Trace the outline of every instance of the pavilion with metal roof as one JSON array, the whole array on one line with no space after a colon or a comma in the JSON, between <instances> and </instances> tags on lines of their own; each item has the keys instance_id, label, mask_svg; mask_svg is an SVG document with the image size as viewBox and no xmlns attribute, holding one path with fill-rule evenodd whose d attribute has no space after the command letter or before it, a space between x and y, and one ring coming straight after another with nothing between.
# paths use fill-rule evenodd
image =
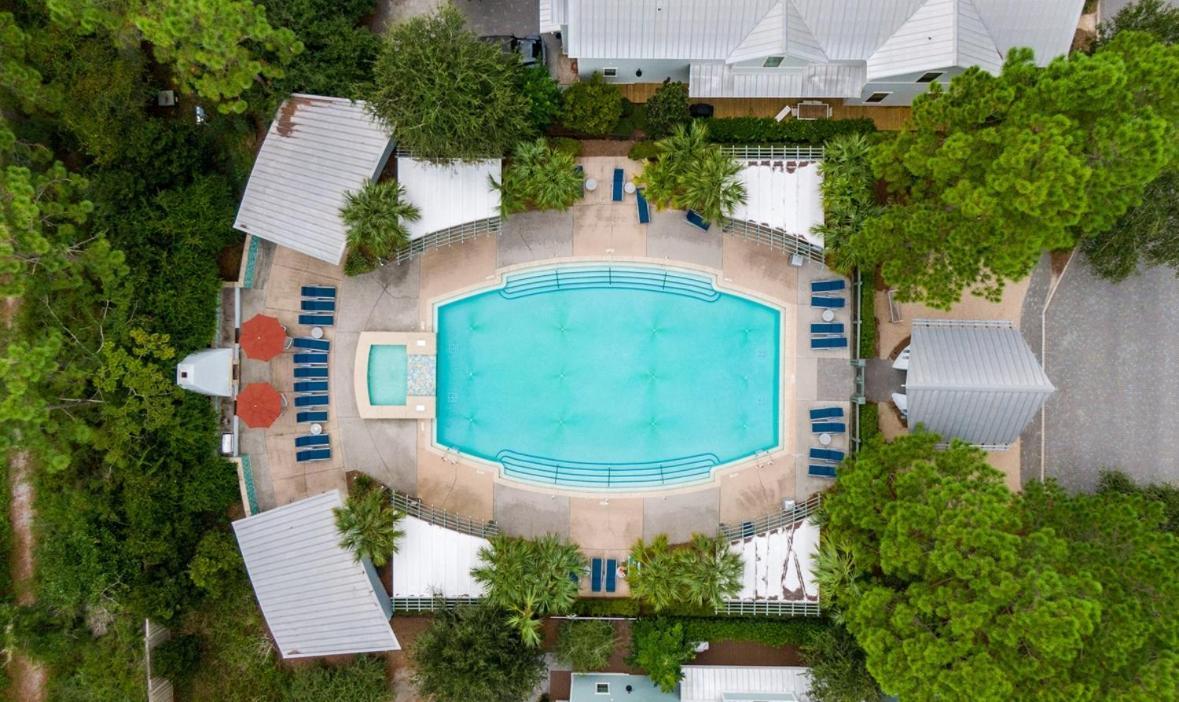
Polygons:
<instances>
[{"instance_id":1,"label":"pavilion with metal roof","mask_svg":"<svg viewBox=\"0 0 1179 702\"><path fill-rule=\"evenodd\" d=\"M1031 349L1011 321L919 320L912 324L911 353L906 383L909 426L922 425L946 439L957 438L988 449L1003 450L1013 444L1055 389Z\"/></svg>"},{"instance_id":2,"label":"pavilion with metal roof","mask_svg":"<svg viewBox=\"0 0 1179 702\"><path fill-rule=\"evenodd\" d=\"M340 492L333 490L235 521L233 527L261 609L283 659L401 650L389 622L392 615L391 601L370 561L356 561L352 553L340 546L333 510L343 505Z\"/></svg>"}]
</instances>

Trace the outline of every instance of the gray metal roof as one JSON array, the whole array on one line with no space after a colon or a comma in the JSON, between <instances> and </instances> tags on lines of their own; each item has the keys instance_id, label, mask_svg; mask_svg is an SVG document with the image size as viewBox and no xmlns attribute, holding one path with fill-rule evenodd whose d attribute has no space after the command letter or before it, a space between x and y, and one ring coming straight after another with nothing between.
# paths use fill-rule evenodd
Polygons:
<instances>
[{"instance_id":1,"label":"gray metal roof","mask_svg":"<svg viewBox=\"0 0 1179 702\"><path fill-rule=\"evenodd\" d=\"M1009 321L921 320L913 321L910 364L906 381L910 425L922 424L945 438L959 438L976 445L1000 447L1013 443L1055 389L1020 333Z\"/></svg>"},{"instance_id":2,"label":"gray metal roof","mask_svg":"<svg viewBox=\"0 0 1179 702\"><path fill-rule=\"evenodd\" d=\"M401 649L390 626L391 603L370 562L356 562L351 552L341 548L332 510L343 505L339 492L334 490L236 521L233 525L257 599L283 658L311 657Z\"/></svg>"},{"instance_id":3,"label":"gray metal roof","mask_svg":"<svg viewBox=\"0 0 1179 702\"><path fill-rule=\"evenodd\" d=\"M717 63L705 64L691 64L689 87L689 95L693 98L728 97L741 98L767 98L787 95L802 98L858 98L865 81L865 70L863 64L809 64L798 71L773 73L734 70L731 66Z\"/></svg>"},{"instance_id":4,"label":"gray metal roof","mask_svg":"<svg viewBox=\"0 0 1179 702\"><path fill-rule=\"evenodd\" d=\"M340 263L346 245L346 228L339 215L346 193L360 189L366 181L378 176L392 150L392 139L389 130L366 111L364 103L341 98L296 94L284 101L271 125L254 165L234 224L235 228L330 263Z\"/></svg>"}]
</instances>

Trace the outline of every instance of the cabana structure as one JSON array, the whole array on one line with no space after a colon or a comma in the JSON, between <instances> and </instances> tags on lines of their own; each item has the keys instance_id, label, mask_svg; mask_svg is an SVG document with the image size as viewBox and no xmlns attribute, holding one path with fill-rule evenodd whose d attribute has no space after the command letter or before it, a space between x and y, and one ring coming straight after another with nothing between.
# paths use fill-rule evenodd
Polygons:
<instances>
[{"instance_id":1,"label":"cabana structure","mask_svg":"<svg viewBox=\"0 0 1179 702\"><path fill-rule=\"evenodd\" d=\"M683 677L680 689L680 702L735 702L739 701L762 702L810 702L810 669L803 667L755 666L698 666L688 665L682 667Z\"/></svg>"},{"instance_id":2,"label":"cabana structure","mask_svg":"<svg viewBox=\"0 0 1179 702\"><path fill-rule=\"evenodd\" d=\"M357 191L369 180L376 180L382 171L393 148L392 138L388 129L365 110L365 103L342 98L294 94L280 106L255 162L234 225L236 229L333 264L339 264L345 251L346 229L339 213L348 192Z\"/></svg>"},{"instance_id":3,"label":"cabana structure","mask_svg":"<svg viewBox=\"0 0 1179 702\"><path fill-rule=\"evenodd\" d=\"M393 558L393 600L398 609L430 609L435 599L466 601L483 598L485 588L471 576L471 570L481 564L478 554L481 548L489 547L489 539L431 522L417 516L407 515L401 523L405 533Z\"/></svg>"},{"instance_id":4,"label":"cabana structure","mask_svg":"<svg viewBox=\"0 0 1179 702\"><path fill-rule=\"evenodd\" d=\"M340 536L335 526L333 509L343 506L339 491L334 490L233 522L233 527L260 606L282 658L299 658L395 650L401 649L389 623L392 612L391 603L370 561L356 561L352 553L339 546Z\"/></svg>"},{"instance_id":5,"label":"cabana structure","mask_svg":"<svg viewBox=\"0 0 1179 702\"><path fill-rule=\"evenodd\" d=\"M221 397L232 397L234 393L234 363L235 353L232 348L217 348L198 351L188 355L177 365L176 381L178 386L184 389L206 395Z\"/></svg>"},{"instance_id":6,"label":"cabana structure","mask_svg":"<svg viewBox=\"0 0 1179 702\"><path fill-rule=\"evenodd\" d=\"M823 247L822 237L812 233L812 228L824 222L822 199L820 189L822 177L819 171L819 161L777 156L771 159L747 160L737 176L746 188L747 200L735 209L732 220L742 221L788 234L817 247Z\"/></svg>"},{"instance_id":7,"label":"cabana structure","mask_svg":"<svg viewBox=\"0 0 1179 702\"><path fill-rule=\"evenodd\" d=\"M957 438L989 450L1005 450L1016 440L1055 389L1019 331L1008 321L919 320L913 322L906 390L910 427L919 424L947 439Z\"/></svg>"},{"instance_id":8,"label":"cabana structure","mask_svg":"<svg viewBox=\"0 0 1179 702\"><path fill-rule=\"evenodd\" d=\"M419 221L406 223L412 241L431 235L461 227L477 226L499 217L500 193L491 187L491 179L501 180L501 161L497 159L468 162L436 163L405 156L397 156L397 180L405 190L407 201L418 207L421 215Z\"/></svg>"},{"instance_id":9,"label":"cabana structure","mask_svg":"<svg viewBox=\"0 0 1179 702\"><path fill-rule=\"evenodd\" d=\"M730 539L730 551L740 556L744 564L741 588L735 599L725 603L727 613L811 615L820 615L819 589L813 573L819 546L820 528L807 516L819 503L813 501L759 520L722 528Z\"/></svg>"}]
</instances>

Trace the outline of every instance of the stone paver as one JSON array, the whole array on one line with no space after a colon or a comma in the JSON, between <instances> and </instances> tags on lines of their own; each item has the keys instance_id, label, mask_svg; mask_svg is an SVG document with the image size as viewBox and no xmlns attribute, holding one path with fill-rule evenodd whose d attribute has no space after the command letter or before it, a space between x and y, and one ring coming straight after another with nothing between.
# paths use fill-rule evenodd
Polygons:
<instances>
[{"instance_id":1,"label":"stone paver","mask_svg":"<svg viewBox=\"0 0 1179 702\"><path fill-rule=\"evenodd\" d=\"M474 468L468 465L456 463L427 448L428 442L423 439L418 445L417 472L417 495L425 504L480 521L486 521L494 518L493 508L495 491L494 470L490 468Z\"/></svg>"},{"instance_id":2,"label":"stone paver","mask_svg":"<svg viewBox=\"0 0 1179 702\"><path fill-rule=\"evenodd\" d=\"M851 396L854 386L854 371L847 359L839 358L819 358L816 365L817 379L815 399L821 401L844 402Z\"/></svg>"},{"instance_id":3,"label":"stone paver","mask_svg":"<svg viewBox=\"0 0 1179 702\"><path fill-rule=\"evenodd\" d=\"M547 534L554 534L568 538L570 531L570 498L566 496L523 489L500 483L495 486L495 520L507 533L531 538Z\"/></svg>"},{"instance_id":4,"label":"stone paver","mask_svg":"<svg viewBox=\"0 0 1179 702\"><path fill-rule=\"evenodd\" d=\"M722 269L722 237L717 226L705 232L687 223L681 211L652 212L651 221L646 235L647 245L647 255L651 257L685 262L717 269Z\"/></svg>"},{"instance_id":5,"label":"stone paver","mask_svg":"<svg viewBox=\"0 0 1179 702\"><path fill-rule=\"evenodd\" d=\"M687 541L693 532L700 531L711 534L719 522L719 488L709 488L692 492L650 496L644 502L643 534L645 539L650 539L661 533L667 533L672 543Z\"/></svg>"},{"instance_id":6,"label":"stone paver","mask_svg":"<svg viewBox=\"0 0 1179 702\"><path fill-rule=\"evenodd\" d=\"M421 322L427 325L426 329L432 329L433 321L432 299L483 283L490 284L495 280L498 241L495 235L487 235L459 245L430 250L419 259L420 271L419 313Z\"/></svg>"},{"instance_id":7,"label":"stone paver","mask_svg":"<svg viewBox=\"0 0 1179 702\"><path fill-rule=\"evenodd\" d=\"M455 0L455 4L466 18L469 29L480 36L493 35L512 35L521 36L539 33L539 6L535 0Z\"/></svg>"},{"instance_id":8,"label":"stone paver","mask_svg":"<svg viewBox=\"0 0 1179 702\"><path fill-rule=\"evenodd\" d=\"M612 498L605 495L601 497L574 497L569 499L570 519L569 539L588 550L613 551L626 552L634 542L643 536L643 498Z\"/></svg>"},{"instance_id":9,"label":"stone paver","mask_svg":"<svg viewBox=\"0 0 1179 702\"><path fill-rule=\"evenodd\" d=\"M401 492L412 495L418 493L417 466L419 422L415 420L341 418L339 422L339 440L345 451L346 464L349 469L362 471L388 486ZM428 441L428 437L423 436L422 441Z\"/></svg>"},{"instance_id":10,"label":"stone paver","mask_svg":"<svg viewBox=\"0 0 1179 702\"><path fill-rule=\"evenodd\" d=\"M796 299L798 282L798 268L786 264L787 258L770 250L766 246L740 236L725 235L721 237L723 261L723 275L726 282L735 279L741 280L741 287L752 292L764 294L779 300L789 301Z\"/></svg>"},{"instance_id":11,"label":"stone paver","mask_svg":"<svg viewBox=\"0 0 1179 702\"><path fill-rule=\"evenodd\" d=\"M793 458L788 453L756 468L747 468L727 473L720 481L719 521L729 523L745 521L757 516L776 512L782 509L782 500L786 497L792 497L795 489Z\"/></svg>"},{"instance_id":12,"label":"stone paver","mask_svg":"<svg viewBox=\"0 0 1179 702\"><path fill-rule=\"evenodd\" d=\"M498 244L498 266L505 267L548 259L569 257L573 255L573 215L571 211L562 212L545 211L522 213L509 217L503 224Z\"/></svg>"}]
</instances>

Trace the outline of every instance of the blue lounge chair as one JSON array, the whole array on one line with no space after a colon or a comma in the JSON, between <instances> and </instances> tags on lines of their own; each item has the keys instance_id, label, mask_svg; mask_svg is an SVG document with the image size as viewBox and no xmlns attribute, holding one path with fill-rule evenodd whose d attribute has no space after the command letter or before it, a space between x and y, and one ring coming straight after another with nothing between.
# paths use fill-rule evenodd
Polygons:
<instances>
[{"instance_id":1,"label":"blue lounge chair","mask_svg":"<svg viewBox=\"0 0 1179 702\"><path fill-rule=\"evenodd\" d=\"M825 280L811 281L811 293L817 293L837 292L845 290L846 283L844 279L829 279Z\"/></svg>"},{"instance_id":2,"label":"blue lounge chair","mask_svg":"<svg viewBox=\"0 0 1179 702\"><path fill-rule=\"evenodd\" d=\"M825 449L812 447L809 451L809 456L811 460L836 463L841 462L845 457L844 452L833 449Z\"/></svg>"},{"instance_id":3,"label":"blue lounge chair","mask_svg":"<svg viewBox=\"0 0 1179 702\"><path fill-rule=\"evenodd\" d=\"M591 592L602 592L602 574L603 564L601 558L593 558L591 562Z\"/></svg>"},{"instance_id":4,"label":"blue lounge chair","mask_svg":"<svg viewBox=\"0 0 1179 702\"><path fill-rule=\"evenodd\" d=\"M328 392L328 383L325 381L300 381L294 383L294 391L297 393L303 393Z\"/></svg>"},{"instance_id":5,"label":"blue lounge chair","mask_svg":"<svg viewBox=\"0 0 1179 702\"><path fill-rule=\"evenodd\" d=\"M306 285L301 287L301 294L303 298L336 299L336 288L333 286Z\"/></svg>"},{"instance_id":6,"label":"blue lounge chair","mask_svg":"<svg viewBox=\"0 0 1179 702\"><path fill-rule=\"evenodd\" d=\"M686 214L686 218L689 223L704 231L709 231L711 224L705 220L697 213L692 210L687 210Z\"/></svg>"},{"instance_id":7,"label":"blue lounge chair","mask_svg":"<svg viewBox=\"0 0 1179 702\"><path fill-rule=\"evenodd\" d=\"M848 344L848 338L841 336L832 336L828 337L819 337L810 339L810 349L834 349L847 348Z\"/></svg>"},{"instance_id":8,"label":"blue lounge chair","mask_svg":"<svg viewBox=\"0 0 1179 702\"><path fill-rule=\"evenodd\" d=\"M810 326L810 332L812 335L829 334L835 334L840 335L844 334L844 327L843 323L812 323Z\"/></svg>"},{"instance_id":9,"label":"blue lounge chair","mask_svg":"<svg viewBox=\"0 0 1179 702\"><path fill-rule=\"evenodd\" d=\"M294 403L295 407L320 407L329 405L329 396L326 394L306 394L302 395L296 395Z\"/></svg>"},{"instance_id":10,"label":"blue lounge chair","mask_svg":"<svg viewBox=\"0 0 1179 702\"><path fill-rule=\"evenodd\" d=\"M299 366L294 368L294 378L328 378L328 368L325 366Z\"/></svg>"},{"instance_id":11,"label":"blue lounge chair","mask_svg":"<svg viewBox=\"0 0 1179 702\"><path fill-rule=\"evenodd\" d=\"M325 434L314 435L314 434L299 436L295 438L295 447L300 448L327 446L330 444L329 436Z\"/></svg>"},{"instance_id":12,"label":"blue lounge chair","mask_svg":"<svg viewBox=\"0 0 1179 702\"><path fill-rule=\"evenodd\" d=\"M293 347L303 351L312 352L327 353L330 349L330 341L326 339L302 338L293 338Z\"/></svg>"},{"instance_id":13,"label":"blue lounge chair","mask_svg":"<svg viewBox=\"0 0 1179 702\"><path fill-rule=\"evenodd\" d=\"M296 416L296 421L299 423L311 423L326 422L328 418L328 411L307 411L305 412L298 412Z\"/></svg>"},{"instance_id":14,"label":"blue lounge chair","mask_svg":"<svg viewBox=\"0 0 1179 702\"><path fill-rule=\"evenodd\" d=\"M819 308L841 309L845 307L846 302L844 298L838 297L811 296L811 306Z\"/></svg>"},{"instance_id":15,"label":"blue lounge chair","mask_svg":"<svg viewBox=\"0 0 1179 702\"><path fill-rule=\"evenodd\" d=\"M814 408L809 411L810 420L814 421L824 419L840 419L844 417L844 409L838 406L832 407Z\"/></svg>"},{"instance_id":16,"label":"blue lounge chair","mask_svg":"<svg viewBox=\"0 0 1179 702\"><path fill-rule=\"evenodd\" d=\"M616 590L616 581L617 561L614 559L607 559L605 567L605 591L608 593L614 593Z\"/></svg>"},{"instance_id":17,"label":"blue lounge chair","mask_svg":"<svg viewBox=\"0 0 1179 702\"><path fill-rule=\"evenodd\" d=\"M293 362L297 365L326 365L328 361L328 354L320 353L298 353L294 355Z\"/></svg>"},{"instance_id":18,"label":"blue lounge chair","mask_svg":"<svg viewBox=\"0 0 1179 702\"><path fill-rule=\"evenodd\" d=\"M747 521L742 523L741 528L741 537L743 538L753 536L755 532L753 522Z\"/></svg>"},{"instance_id":19,"label":"blue lounge chair","mask_svg":"<svg viewBox=\"0 0 1179 702\"><path fill-rule=\"evenodd\" d=\"M812 432L817 434L826 433L842 433L846 432L846 424L841 422L814 422L812 425Z\"/></svg>"},{"instance_id":20,"label":"blue lounge chair","mask_svg":"<svg viewBox=\"0 0 1179 702\"><path fill-rule=\"evenodd\" d=\"M836 470L835 466L827 465L808 465L808 475L812 477L816 477L833 479L836 478Z\"/></svg>"},{"instance_id":21,"label":"blue lounge chair","mask_svg":"<svg viewBox=\"0 0 1179 702\"><path fill-rule=\"evenodd\" d=\"M584 167L580 164L576 164L573 169L574 173L581 177L584 177Z\"/></svg>"},{"instance_id":22,"label":"blue lounge chair","mask_svg":"<svg viewBox=\"0 0 1179 702\"><path fill-rule=\"evenodd\" d=\"M331 452L330 448L323 448L319 449L312 449L296 452L296 462L306 462L326 460L331 459Z\"/></svg>"},{"instance_id":23,"label":"blue lounge chair","mask_svg":"<svg viewBox=\"0 0 1179 702\"><path fill-rule=\"evenodd\" d=\"M616 202L621 202L623 199L623 189L624 171L620 168L615 168L613 174L613 181L612 200Z\"/></svg>"},{"instance_id":24,"label":"blue lounge chair","mask_svg":"<svg viewBox=\"0 0 1179 702\"><path fill-rule=\"evenodd\" d=\"M298 322L300 325L313 326L332 326L334 323L334 315L317 315L307 314L305 315L299 315Z\"/></svg>"},{"instance_id":25,"label":"blue lounge chair","mask_svg":"<svg viewBox=\"0 0 1179 702\"><path fill-rule=\"evenodd\" d=\"M638 189L636 192L636 198L638 218L640 224L648 224L650 220L650 215L649 206L647 201L643 194L642 189Z\"/></svg>"},{"instance_id":26,"label":"blue lounge chair","mask_svg":"<svg viewBox=\"0 0 1179 702\"><path fill-rule=\"evenodd\" d=\"M334 300L311 299L303 299L301 302L301 310L305 312L335 312L335 304Z\"/></svg>"}]
</instances>

